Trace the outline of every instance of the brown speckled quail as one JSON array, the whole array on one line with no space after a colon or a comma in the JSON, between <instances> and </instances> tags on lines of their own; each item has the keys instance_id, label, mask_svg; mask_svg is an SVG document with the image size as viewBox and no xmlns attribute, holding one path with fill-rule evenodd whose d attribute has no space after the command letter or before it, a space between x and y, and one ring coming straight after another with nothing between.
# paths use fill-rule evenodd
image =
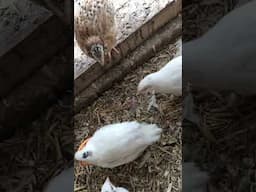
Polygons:
<instances>
[{"instance_id":1,"label":"brown speckled quail","mask_svg":"<svg viewBox=\"0 0 256 192\"><path fill-rule=\"evenodd\" d=\"M103 66L105 63L105 56L107 55L111 61L111 51L113 50L119 53L119 52L115 47L117 41L116 38L117 33L115 19L115 10L113 4L110 0L75 0L74 26L75 34L77 42L82 51L87 55L99 62Z\"/></svg>"}]
</instances>

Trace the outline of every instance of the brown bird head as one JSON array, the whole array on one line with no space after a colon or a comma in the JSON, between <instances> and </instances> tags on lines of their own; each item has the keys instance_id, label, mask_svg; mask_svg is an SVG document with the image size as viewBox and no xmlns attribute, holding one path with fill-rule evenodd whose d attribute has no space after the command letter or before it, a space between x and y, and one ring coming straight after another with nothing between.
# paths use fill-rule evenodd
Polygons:
<instances>
[{"instance_id":1,"label":"brown bird head","mask_svg":"<svg viewBox=\"0 0 256 192\"><path fill-rule=\"evenodd\" d=\"M87 39L85 43L82 45L80 46L83 48L84 52L88 54L88 56L89 56L98 62L103 66L105 63L105 56L104 43L99 36L91 36L91 37Z\"/></svg>"},{"instance_id":2,"label":"brown bird head","mask_svg":"<svg viewBox=\"0 0 256 192\"><path fill-rule=\"evenodd\" d=\"M104 57L105 57L104 50L104 46L102 44L96 43L97 44L93 44L90 49L90 53L92 57L93 58L102 65L104 65L105 62Z\"/></svg>"}]
</instances>

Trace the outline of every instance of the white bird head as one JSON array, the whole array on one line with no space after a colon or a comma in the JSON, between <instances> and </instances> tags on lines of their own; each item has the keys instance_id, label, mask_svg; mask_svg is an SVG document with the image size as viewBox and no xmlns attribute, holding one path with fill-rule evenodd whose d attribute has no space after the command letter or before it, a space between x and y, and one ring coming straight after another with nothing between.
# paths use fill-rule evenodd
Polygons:
<instances>
[{"instance_id":1,"label":"white bird head","mask_svg":"<svg viewBox=\"0 0 256 192\"><path fill-rule=\"evenodd\" d=\"M91 158L93 154L92 151L90 151L86 150L86 147L83 147L85 148L81 150L76 152L75 155L75 159L79 161L87 161Z\"/></svg>"},{"instance_id":2,"label":"white bird head","mask_svg":"<svg viewBox=\"0 0 256 192\"><path fill-rule=\"evenodd\" d=\"M111 183L109 178L107 176L107 178L102 187L101 192L130 192L124 188L120 187L116 187Z\"/></svg>"},{"instance_id":3,"label":"white bird head","mask_svg":"<svg viewBox=\"0 0 256 192\"><path fill-rule=\"evenodd\" d=\"M78 150L75 154L75 159L81 162L81 165L90 165L91 162L94 162L93 149L87 146L87 142L90 140L88 139L86 140L80 145Z\"/></svg>"},{"instance_id":4,"label":"white bird head","mask_svg":"<svg viewBox=\"0 0 256 192\"><path fill-rule=\"evenodd\" d=\"M150 74L143 78L140 82L137 89L138 94L146 93L153 90L154 86L154 73Z\"/></svg>"}]
</instances>

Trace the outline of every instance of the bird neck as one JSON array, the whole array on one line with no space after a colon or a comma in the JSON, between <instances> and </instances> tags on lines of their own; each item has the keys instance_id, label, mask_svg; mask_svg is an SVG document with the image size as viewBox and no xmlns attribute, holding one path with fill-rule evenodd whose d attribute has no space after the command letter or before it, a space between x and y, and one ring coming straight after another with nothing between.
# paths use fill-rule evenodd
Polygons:
<instances>
[{"instance_id":1,"label":"bird neck","mask_svg":"<svg viewBox=\"0 0 256 192\"><path fill-rule=\"evenodd\" d=\"M86 45L88 49L89 51L90 49L90 47L95 44L99 44L103 45L104 44L100 37L98 36L92 36L88 38L87 41Z\"/></svg>"}]
</instances>

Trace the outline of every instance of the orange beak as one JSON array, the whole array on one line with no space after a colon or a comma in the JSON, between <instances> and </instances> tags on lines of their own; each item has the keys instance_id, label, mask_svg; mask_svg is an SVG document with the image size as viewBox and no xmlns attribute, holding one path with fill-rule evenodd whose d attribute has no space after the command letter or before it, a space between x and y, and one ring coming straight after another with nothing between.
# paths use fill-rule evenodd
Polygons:
<instances>
[{"instance_id":1,"label":"orange beak","mask_svg":"<svg viewBox=\"0 0 256 192\"><path fill-rule=\"evenodd\" d=\"M83 141L80 145L78 149L78 151L82 150L83 148L87 143L90 139L91 138L87 138L87 139ZM83 161L81 161L79 162L80 166L85 166L90 165L90 164Z\"/></svg>"}]
</instances>

